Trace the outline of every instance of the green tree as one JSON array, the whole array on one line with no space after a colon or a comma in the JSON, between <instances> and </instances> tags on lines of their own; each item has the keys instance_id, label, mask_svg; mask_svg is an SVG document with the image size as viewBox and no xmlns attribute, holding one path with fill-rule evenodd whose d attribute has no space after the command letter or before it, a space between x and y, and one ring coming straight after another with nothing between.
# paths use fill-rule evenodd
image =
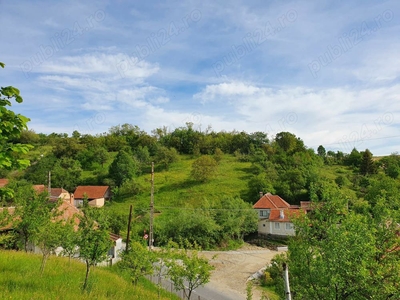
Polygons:
<instances>
[{"instance_id":1,"label":"green tree","mask_svg":"<svg viewBox=\"0 0 400 300\"><path fill-rule=\"evenodd\" d=\"M175 162L179 160L179 155L176 149L174 148L168 148L164 146L160 146L157 150L155 158L155 162L163 167L168 170L170 164Z\"/></svg>"},{"instance_id":2,"label":"green tree","mask_svg":"<svg viewBox=\"0 0 400 300\"><path fill-rule=\"evenodd\" d=\"M51 180L52 186L61 187L71 192L74 191L79 182L82 171L81 165L80 165L79 161L75 160L71 158L64 157L58 160L57 160L53 167L51 174Z\"/></svg>"},{"instance_id":3,"label":"green tree","mask_svg":"<svg viewBox=\"0 0 400 300\"><path fill-rule=\"evenodd\" d=\"M89 275L91 267L105 260L106 260L108 251L111 246L111 242L109 234L107 230L107 219L102 209L94 208L90 207L87 203L87 201L84 201L83 214L79 216L80 220L79 227L79 235L78 244L80 257L86 262L86 272L83 286L83 290L87 290Z\"/></svg>"},{"instance_id":4,"label":"green tree","mask_svg":"<svg viewBox=\"0 0 400 300\"><path fill-rule=\"evenodd\" d=\"M12 100L14 100L18 103L22 103L24 99L20 96L20 92L17 88L10 86L5 87L0 87L0 162L0 169L5 168L9 169L20 168L25 168L30 164L29 160L20 158L22 154L26 154L32 146L28 144L14 143L12 141L20 138L22 132L27 129L27 124L30 120L30 119L20 114L16 114L7 108L7 107L12 105ZM0 67L4 68L5 64L0 61Z\"/></svg>"},{"instance_id":5,"label":"green tree","mask_svg":"<svg viewBox=\"0 0 400 300\"><path fill-rule=\"evenodd\" d=\"M109 168L109 177L115 182L116 186L120 186L126 181L131 179L135 177L139 169L138 162L130 155L126 151L120 150L117 155L111 164Z\"/></svg>"},{"instance_id":6,"label":"green tree","mask_svg":"<svg viewBox=\"0 0 400 300\"><path fill-rule=\"evenodd\" d=\"M60 245L63 249L62 254L68 256L69 260L70 261L72 257L73 257L80 252L77 246L78 245L79 237L78 233L76 232L78 228L77 227L75 231L76 224L75 226L74 218L70 218L72 219L66 221L62 226L60 236L62 237L60 241ZM75 216L73 217L77 217L79 216Z\"/></svg>"},{"instance_id":7,"label":"green tree","mask_svg":"<svg viewBox=\"0 0 400 300\"><path fill-rule=\"evenodd\" d=\"M217 171L218 169L218 164L215 160L215 159L207 155L204 155L197 159L193 162L191 172L191 176L194 180L202 182L205 182L216 176Z\"/></svg>"},{"instance_id":8,"label":"green tree","mask_svg":"<svg viewBox=\"0 0 400 300\"><path fill-rule=\"evenodd\" d=\"M367 148L363 153L360 165L360 173L363 175L367 175L376 173L377 170L376 165L372 158L373 155L372 154Z\"/></svg>"},{"instance_id":9,"label":"green tree","mask_svg":"<svg viewBox=\"0 0 400 300\"><path fill-rule=\"evenodd\" d=\"M186 250L174 250L172 259L165 260L165 264L168 269L168 275L178 290L184 290L185 298L190 300L193 290L209 282L211 274L211 271L215 268L211 265L210 265L207 259L200 256L197 250L191 250L190 252Z\"/></svg>"},{"instance_id":10,"label":"green tree","mask_svg":"<svg viewBox=\"0 0 400 300\"><path fill-rule=\"evenodd\" d=\"M153 264L157 261L157 257L156 257L154 252L149 251L145 246L138 242L133 242L130 247L128 251L123 253L122 258L120 265L122 269L126 269L128 271L133 284L136 285L140 277L147 275L153 274Z\"/></svg>"},{"instance_id":11,"label":"green tree","mask_svg":"<svg viewBox=\"0 0 400 300\"><path fill-rule=\"evenodd\" d=\"M362 156L359 151L355 148L353 148L350 154L346 157L345 162L346 165L355 167L359 168L361 163L362 157Z\"/></svg>"},{"instance_id":12,"label":"green tree","mask_svg":"<svg viewBox=\"0 0 400 300\"><path fill-rule=\"evenodd\" d=\"M314 210L310 213L303 215L294 221L296 229L296 235L289 243L288 260L292 290L298 299L396 299L400 296L398 288L400 263L398 252L395 250L398 245L398 239L392 215L386 210L379 209L380 213L379 218L362 215L347 209L347 199L336 189L329 189L322 192L322 202L314 204Z\"/></svg>"},{"instance_id":13,"label":"green tree","mask_svg":"<svg viewBox=\"0 0 400 300\"><path fill-rule=\"evenodd\" d=\"M48 195L47 191L38 195L32 188L31 186L26 186L21 188L22 190L15 194L15 205L16 207L14 215L15 216L13 223L14 230L19 237L19 241L22 242L24 250L28 252L28 245L37 242L39 231L43 231L43 227L47 226L54 215L52 211L54 212L58 204L48 201Z\"/></svg>"},{"instance_id":14,"label":"green tree","mask_svg":"<svg viewBox=\"0 0 400 300\"><path fill-rule=\"evenodd\" d=\"M223 151L219 148L216 148L214 152L214 156L213 156L216 162L219 164L221 160L222 160L224 155Z\"/></svg>"},{"instance_id":15,"label":"green tree","mask_svg":"<svg viewBox=\"0 0 400 300\"><path fill-rule=\"evenodd\" d=\"M325 158L326 154L326 152L325 148L321 145L317 148L318 157L319 156L323 158Z\"/></svg>"},{"instance_id":16,"label":"green tree","mask_svg":"<svg viewBox=\"0 0 400 300\"><path fill-rule=\"evenodd\" d=\"M53 213L52 216L53 218L49 219L42 224L38 229L35 240L42 253L42 260L40 270L41 274L43 274L45 267L47 261L51 253L53 253L56 248L60 246L62 238L62 229L63 225L62 222L54 219L58 215ZM56 208L53 212L57 211Z\"/></svg>"}]
</instances>

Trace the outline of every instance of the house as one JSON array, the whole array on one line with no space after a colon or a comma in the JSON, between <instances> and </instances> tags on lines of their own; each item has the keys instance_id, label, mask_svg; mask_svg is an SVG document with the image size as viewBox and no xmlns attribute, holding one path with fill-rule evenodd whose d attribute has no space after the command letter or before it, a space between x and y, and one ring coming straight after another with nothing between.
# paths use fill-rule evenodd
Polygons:
<instances>
[{"instance_id":1,"label":"house","mask_svg":"<svg viewBox=\"0 0 400 300\"><path fill-rule=\"evenodd\" d=\"M109 261L108 262L109 265L112 265L121 260L121 254L125 249L126 245L123 241L122 243L122 237L116 234L110 233L110 238L113 244L109 251L108 252Z\"/></svg>"},{"instance_id":2,"label":"house","mask_svg":"<svg viewBox=\"0 0 400 300\"><path fill-rule=\"evenodd\" d=\"M50 201L56 201L59 199L70 202L71 200L71 196L69 192L62 188L51 188L50 191ZM39 194L49 190L48 189L45 185L33 185L33 189Z\"/></svg>"},{"instance_id":3,"label":"house","mask_svg":"<svg viewBox=\"0 0 400 300\"><path fill-rule=\"evenodd\" d=\"M73 195L70 196L74 198L74 204L77 208L83 205L83 200L87 197L89 205L96 207L100 207L104 206L105 202L105 201L110 199L111 195L110 187L108 186L78 186L75 191Z\"/></svg>"},{"instance_id":4,"label":"house","mask_svg":"<svg viewBox=\"0 0 400 300\"><path fill-rule=\"evenodd\" d=\"M306 211L299 206L292 206L279 196L277 195L273 195L270 193L265 194L261 196L261 197L252 207L258 211L259 220L258 223L258 235L292 236L295 235L295 230L291 218ZM307 206L306 202L305 200L303 206Z\"/></svg>"}]
</instances>

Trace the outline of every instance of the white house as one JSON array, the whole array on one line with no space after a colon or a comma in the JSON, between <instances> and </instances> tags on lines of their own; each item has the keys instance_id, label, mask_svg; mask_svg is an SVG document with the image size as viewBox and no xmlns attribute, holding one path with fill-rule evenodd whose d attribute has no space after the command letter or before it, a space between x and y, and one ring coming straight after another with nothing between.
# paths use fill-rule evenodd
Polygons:
<instances>
[{"instance_id":1,"label":"white house","mask_svg":"<svg viewBox=\"0 0 400 300\"><path fill-rule=\"evenodd\" d=\"M296 206L297 207L292 206L279 196L268 193L262 196L252 207L258 211L259 220L258 223L258 234L261 235L292 236L295 235L295 231L294 226L291 220L292 218L300 213L305 213L305 211L302 207ZM302 205L306 206L310 203L306 201L302 201Z\"/></svg>"}]
</instances>

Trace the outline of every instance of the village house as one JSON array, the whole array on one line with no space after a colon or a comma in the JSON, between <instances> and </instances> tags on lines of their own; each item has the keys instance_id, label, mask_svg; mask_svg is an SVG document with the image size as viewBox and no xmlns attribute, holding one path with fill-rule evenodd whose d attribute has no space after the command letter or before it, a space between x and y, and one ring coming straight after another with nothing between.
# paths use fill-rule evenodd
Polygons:
<instances>
[{"instance_id":1,"label":"village house","mask_svg":"<svg viewBox=\"0 0 400 300\"><path fill-rule=\"evenodd\" d=\"M310 209L310 202L306 201L302 201L300 206L291 205L279 196L268 193L261 195L260 199L252 207L258 211L259 220L258 221L258 234L266 236L270 235L279 236L295 236L295 229L291 218L301 213L304 213Z\"/></svg>"},{"instance_id":2,"label":"village house","mask_svg":"<svg viewBox=\"0 0 400 300\"><path fill-rule=\"evenodd\" d=\"M79 207L83 206L83 201L86 197L88 201L88 204L94 207L100 207L104 206L106 200L110 199L111 195L110 186L78 186L75 191L71 196L75 200L73 200L75 207Z\"/></svg>"},{"instance_id":3,"label":"village house","mask_svg":"<svg viewBox=\"0 0 400 300\"><path fill-rule=\"evenodd\" d=\"M71 196L69 192L62 188L50 188L50 198L49 196L50 201L56 201L59 199L70 202L71 200ZM48 189L45 185L33 185L33 189L39 194L49 190Z\"/></svg>"}]
</instances>

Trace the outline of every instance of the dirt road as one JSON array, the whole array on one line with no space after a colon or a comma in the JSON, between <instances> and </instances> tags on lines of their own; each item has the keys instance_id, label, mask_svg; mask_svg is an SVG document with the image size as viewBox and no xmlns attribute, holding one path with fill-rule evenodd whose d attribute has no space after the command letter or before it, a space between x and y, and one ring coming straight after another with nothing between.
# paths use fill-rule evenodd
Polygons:
<instances>
[{"instance_id":1,"label":"dirt road","mask_svg":"<svg viewBox=\"0 0 400 300\"><path fill-rule=\"evenodd\" d=\"M246 283L248 278L259 270L267 265L270 261L278 252L254 246L246 245L235 251L205 251L201 253L210 260L211 264L215 266L209 285L216 289L222 290L228 293L234 293L241 296L246 300ZM253 299L261 299L261 293L256 287L253 291Z\"/></svg>"}]
</instances>

